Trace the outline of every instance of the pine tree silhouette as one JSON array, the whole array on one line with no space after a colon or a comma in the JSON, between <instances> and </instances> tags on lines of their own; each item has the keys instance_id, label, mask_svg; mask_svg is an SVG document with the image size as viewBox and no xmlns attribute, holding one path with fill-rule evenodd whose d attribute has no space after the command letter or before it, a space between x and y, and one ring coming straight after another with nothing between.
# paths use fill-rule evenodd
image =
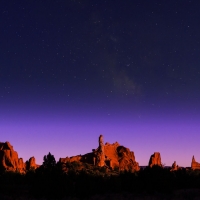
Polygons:
<instances>
[{"instance_id":1,"label":"pine tree silhouette","mask_svg":"<svg viewBox=\"0 0 200 200\"><path fill-rule=\"evenodd\" d=\"M53 168L56 166L56 161L54 155L52 155L49 151L48 155L45 155L43 159L44 160L43 165L44 168L52 169Z\"/></svg>"}]
</instances>

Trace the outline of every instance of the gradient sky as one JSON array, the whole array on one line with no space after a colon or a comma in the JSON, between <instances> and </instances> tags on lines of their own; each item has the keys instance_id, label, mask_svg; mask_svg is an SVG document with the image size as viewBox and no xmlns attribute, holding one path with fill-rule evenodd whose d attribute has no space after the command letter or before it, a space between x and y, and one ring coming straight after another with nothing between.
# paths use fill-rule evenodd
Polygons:
<instances>
[{"instance_id":1,"label":"gradient sky","mask_svg":"<svg viewBox=\"0 0 200 200\"><path fill-rule=\"evenodd\" d=\"M148 164L150 155L157 151L161 153L162 163L170 166L175 160L179 166L190 166L193 154L200 163L200 35L200 0L152 0L118 0L114 1L84 0L41 0L2 0L0 7L0 120L0 142L9 141L24 161L34 155L38 164L42 164L43 156L50 152L54 155L57 161L61 157L70 156L87 153L98 146L98 136L103 133L105 142L113 143L116 141L135 152L136 161L142 166Z\"/></svg>"}]
</instances>

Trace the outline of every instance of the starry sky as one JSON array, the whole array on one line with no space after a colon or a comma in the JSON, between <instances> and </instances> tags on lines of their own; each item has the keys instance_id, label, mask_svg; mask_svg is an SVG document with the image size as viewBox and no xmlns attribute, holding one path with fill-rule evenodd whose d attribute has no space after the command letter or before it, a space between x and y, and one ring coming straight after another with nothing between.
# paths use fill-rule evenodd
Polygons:
<instances>
[{"instance_id":1,"label":"starry sky","mask_svg":"<svg viewBox=\"0 0 200 200\"><path fill-rule=\"evenodd\" d=\"M126 0L107 1L91 0L18 0L2 0L0 8L0 106L0 142L9 141L24 161L34 155L38 164L42 164L43 156L50 152L54 155L57 161L61 157L70 156L87 153L98 146L98 138L100 134L104 135L104 141L111 143L118 142L134 151L137 162L142 166L147 165L151 154L158 151L161 155L163 164L170 165L175 161L181 166L190 166L193 154L200 163L200 148L199 144L200 136L200 47L200 1L196 0Z\"/></svg>"}]
</instances>

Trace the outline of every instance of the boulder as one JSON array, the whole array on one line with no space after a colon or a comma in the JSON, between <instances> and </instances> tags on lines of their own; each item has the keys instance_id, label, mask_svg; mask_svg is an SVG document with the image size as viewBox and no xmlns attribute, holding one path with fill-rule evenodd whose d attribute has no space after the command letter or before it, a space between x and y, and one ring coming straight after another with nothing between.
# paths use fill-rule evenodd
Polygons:
<instances>
[{"instance_id":1,"label":"boulder","mask_svg":"<svg viewBox=\"0 0 200 200\"><path fill-rule=\"evenodd\" d=\"M152 154L149 161L149 167L151 167L155 165L163 167L162 166L161 161L161 157L159 152L154 152L153 156Z\"/></svg>"}]
</instances>

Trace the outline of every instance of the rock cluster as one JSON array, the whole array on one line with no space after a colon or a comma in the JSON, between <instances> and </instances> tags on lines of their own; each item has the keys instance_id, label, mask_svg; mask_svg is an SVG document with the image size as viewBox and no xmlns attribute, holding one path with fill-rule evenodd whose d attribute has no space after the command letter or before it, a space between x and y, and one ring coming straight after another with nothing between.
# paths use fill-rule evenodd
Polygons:
<instances>
[{"instance_id":1,"label":"rock cluster","mask_svg":"<svg viewBox=\"0 0 200 200\"><path fill-rule=\"evenodd\" d=\"M133 171L138 171L139 169L139 165L135 160L134 152L131 151L127 148L123 146L121 146L118 142L112 143L114 144L106 143L104 146L103 141L103 137L104 136L100 135L99 140L99 148L94 152L100 152L102 153L98 154L97 153L97 161L99 160L101 162L97 162L98 167L99 166L107 166L113 169L119 168L120 171L128 170ZM94 159L96 155L95 153L94 157ZM99 157L98 159L98 155L99 155Z\"/></svg>"},{"instance_id":2,"label":"rock cluster","mask_svg":"<svg viewBox=\"0 0 200 200\"><path fill-rule=\"evenodd\" d=\"M25 173L25 171L30 169L31 168L29 167L34 165L35 169L37 166L35 163L35 159L31 164L29 164L31 159L26 163L24 163L22 158L18 158L18 154L15 150L14 152L13 146L8 142L3 143L1 142L0 142L0 168L7 171L17 171L21 173Z\"/></svg>"},{"instance_id":3,"label":"rock cluster","mask_svg":"<svg viewBox=\"0 0 200 200\"><path fill-rule=\"evenodd\" d=\"M196 162L196 161L194 157L193 155L191 165L191 169L195 170L196 169L200 169L200 163Z\"/></svg>"},{"instance_id":4,"label":"rock cluster","mask_svg":"<svg viewBox=\"0 0 200 200\"><path fill-rule=\"evenodd\" d=\"M97 149L93 149L92 152L84 155L81 155L68 158L69 157L64 158L60 158L60 163L72 162L75 161L87 163L96 166L105 167L103 166L108 167L112 169L119 169L120 171L127 170L133 171L137 171L140 169L138 164L135 160L134 152L130 151L127 147L122 146L117 142L116 142L112 144L106 143L104 144L102 135L100 135L99 140L99 145Z\"/></svg>"},{"instance_id":5,"label":"rock cluster","mask_svg":"<svg viewBox=\"0 0 200 200\"><path fill-rule=\"evenodd\" d=\"M130 151L130 149L123 146L116 142L112 144L108 143L104 143L102 134L100 135L98 141L99 144L97 149L93 149L92 152L83 155L71 156L73 157L60 158L59 163L66 167L66 163L78 162L83 164L79 166L84 167L84 162L94 166L103 167L121 171L125 170L134 172L135 171L139 171L140 169L138 162L136 162L134 152ZM12 145L8 142L0 142L0 170L13 171L17 171L24 174L28 170L32 169L34 170L40 166L37 165L34 157L31 157L28 161L24 162L22 158L18 158L18 153L14 150ZM162 167L161 156L159 152L155 152L150 156L149 163L148 167L158 166ZM192 171L197 169L200 170L200 163L196 162L194 156L192 158L191 167ZM171 171L175 171L181 168L176 164L175 160L171 167Z\"/></svg>"},{"instance_id":6,"label":"rock cluster","mask_svg":"<svg viewBox=\"0 0 200 200\"><path fill-rule=\"evenodd\" d=\"M154 152L153 156L152 154L149 161L149 167L151 167L155 165L160 166L162 166L160 153L158 152Z\"/></svg>"}]
</instances>

